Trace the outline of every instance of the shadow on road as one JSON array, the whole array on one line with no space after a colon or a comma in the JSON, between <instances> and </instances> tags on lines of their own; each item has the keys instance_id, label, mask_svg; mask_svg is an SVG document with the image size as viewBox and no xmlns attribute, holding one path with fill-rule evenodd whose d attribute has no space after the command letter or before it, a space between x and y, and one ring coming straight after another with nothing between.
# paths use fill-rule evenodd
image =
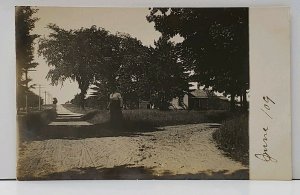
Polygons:
<instances>
[{"instance_id":1,"label":"shadow on road","mask_svg":"<svg viewBox=\"0 0 300 195\"><path fill-rule=\"evenodd\" d=\"M141 133L158 131L162 131L164 129L154 127L150 125L144 124L134 124L136 125L129 124L125 124L118 128L112 127L109 122L104 123L92 125L80 126L55 126L50 125L44 126L37 130L22 129L23 133L20 133L21 137L21 140L32 140L30 141L36 140L59 139L69 139L69 140L89 138L108 137L118 137L120 136L133 137L141 135Z\"/></svg>"},{"instance_id":2,"label":"shadow on road","mask_svg":"<svg viewBox=\"0 0 300 195\"><path fill-rule=\"evenodd\" d=\"M190 173L186 174L173 174L169 171L165 171L164 173L159 175L155 174L153 168L139 167L127 167L130 165L124 165L122 166L118 166L111 168L78 168L74 169L64 172L59 172L50 174L46 176L37 178L29 177L23 178L19 178L19 180L67 180L71 179L74 180L82 180L107 179L111 180L118 179L126 179L130 180L141 179L148 180L153 179L186 180L194 180L198 179L209 180L221 180L225 179L236 180L249 179L249 169L244 169L238 170L232 173L230 173L226 170L219 171L206 173L207 172L201 172L194 174Z\"/></svg>"}]
</instances>

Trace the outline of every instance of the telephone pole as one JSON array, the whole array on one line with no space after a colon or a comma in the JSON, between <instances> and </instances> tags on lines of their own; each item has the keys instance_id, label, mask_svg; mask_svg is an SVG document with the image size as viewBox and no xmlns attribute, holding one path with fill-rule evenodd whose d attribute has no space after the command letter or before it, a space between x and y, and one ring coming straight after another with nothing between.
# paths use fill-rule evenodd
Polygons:
<instances>
[{"instance_id":1,"label":"telephone pole","mask_svg":"<svg viewBox=\"0 0 300 195\"><path fill-rule=\"evenodd\" d=\"M26 113L28 113L28 96L26 91L25 94L26 92L25 97L25 101Z\"/></svg>"},{"instance_id":2,"label":"telephone pole","mask_svg":"<svg viewBox=\"0 0 300 195\"><path fill-rule=\"evenodd\" d=\"M39 83L39 110L41 110L41 85Z\"/></svg>"},{"instance_id":3,"label":"telephone pole","mask_svg":"<svg viewBox=\"0 0 300 195\"><path fill-rule=\"evenodd\" d=\"M47 93L46 95L47 92L45 90L44 94L45 98L45 106L47 103L46 97Z\"/></svg>"}]
</instances>

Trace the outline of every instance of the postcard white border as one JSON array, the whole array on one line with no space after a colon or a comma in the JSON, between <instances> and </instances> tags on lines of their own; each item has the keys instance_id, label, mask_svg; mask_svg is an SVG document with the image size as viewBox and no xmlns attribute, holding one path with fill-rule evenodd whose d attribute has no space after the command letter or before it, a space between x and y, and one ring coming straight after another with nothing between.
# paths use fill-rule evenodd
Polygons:
<instances>
[{"instance_id":1,"label":"postcard white border","mask_svg":"<svg viewBox=\"0 0 300 195\"><path fill-rule=\"evenodd\" d=\"M250 126L249 130L250 140L250 179L259 179L288 180L292 179L291 152L291 107L290 46L290 21L289 8L285 7L270 7L266 8L249 8L249 15L250 75L250 93L251 97L250 104L250 118L249 122Z\"/></svg>"}]
</instances>

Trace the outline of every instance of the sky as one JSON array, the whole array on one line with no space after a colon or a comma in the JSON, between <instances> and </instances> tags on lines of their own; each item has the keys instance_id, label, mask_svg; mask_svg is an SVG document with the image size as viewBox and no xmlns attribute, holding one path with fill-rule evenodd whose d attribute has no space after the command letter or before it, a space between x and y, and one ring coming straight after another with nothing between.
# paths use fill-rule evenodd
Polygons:
<instances>
[{"instance_id":1,"label":"sky","mask_svg":"<svg viewBox=\"0 0 300 195\"><path fill-rule=\"evenodd\" d=\"M158 39L161 34L154 29L154 23L150 23L145 19L149 12L148 8L74 8L52 7L36 7L39 11L34 15L40 19L36 23L32 33L41 35L41 37L49 35L50 30L45 27L49 24L53 23L64 29L78 29L82 27L90 27L95 24L98 27L102 27L114 34L117 32L121 32L128 33L132 36L142 41L143 45L149 46L150 45L154 45L154 41ZM80 92L77 83L68 81L64 82L63 85L51 86L49 81L45 78L50 68L48 66L46 62L43 58L38 56L35 50L35 61L39 63L35 71L31 71L29 75L32 80L32 84L41 85L41 94L44 99L45 90L47 93L46 102L50 104L50 98L55 96L58 100L58 103L61 104L72 99L74 95ZM39 93L38 86L34 91L35 93ZM38 47L36 43L35 47L36 51Z\"/></svg>"}]
</instances>

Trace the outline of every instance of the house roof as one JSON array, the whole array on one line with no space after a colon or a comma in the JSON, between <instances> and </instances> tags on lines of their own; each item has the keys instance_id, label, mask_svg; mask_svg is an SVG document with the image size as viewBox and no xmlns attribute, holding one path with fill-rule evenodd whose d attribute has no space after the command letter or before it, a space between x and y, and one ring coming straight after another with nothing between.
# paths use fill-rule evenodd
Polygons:
<instances>
[{"instance_id":1,"label":"house roof","mask_svg":"<svg viewBox=\"0 0 300 195\"><path fill-rule=\"evenodd\" d=\"M201 89L197 89L189 93L192 95L192 98L208 98L207 92L205 90ZM214 98L217 98L223 100L227 100L228 102L228 99L224 96L219 96L215 95Z\"/></svg>"},{"instance_id":2,"label":"house roof","mask_svg":"<svg viewBox=\"0 0 300 195\"><path fill-rule=\"evenodd\" d=\"M193 91L190 93L194 98L208 98L208 96L206 92L204 90L200 89L197 89Z\"/></svg>"},{"instance_id":3,"label":"house roof","mask_svg":"<svg viewBox=\"0 0 300 195\"><path fill-rule=\"evenodd\" d=\"M219 99L229 101L229 99L224 96L217 96Z\"/></svg>"}]
</instances>

